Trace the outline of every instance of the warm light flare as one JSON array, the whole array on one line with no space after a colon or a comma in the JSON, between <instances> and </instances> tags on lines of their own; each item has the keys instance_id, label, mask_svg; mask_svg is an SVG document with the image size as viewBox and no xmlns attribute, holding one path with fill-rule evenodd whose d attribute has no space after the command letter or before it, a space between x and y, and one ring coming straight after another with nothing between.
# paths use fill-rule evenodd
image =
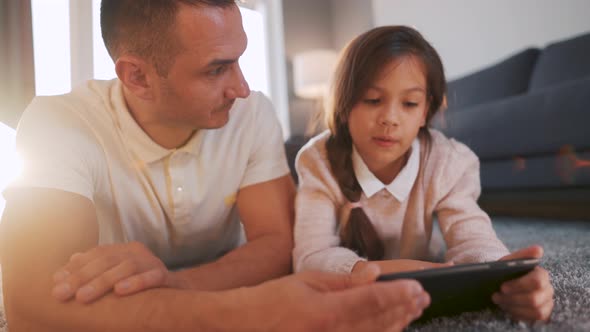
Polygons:
<instances>
[{"instance_id":1,"label":"warm light flare","mask_svg":"<svg viewBox=\"0 0 590 332\"><path fill-rule=\"evenodd\" d=\"M0 216L2 215L5 204L5 200L1 194L8 184L19 176L22 172L23 166L23 162L17 153L15 143L15 130L1 123L0 124Z\"/></svg>"},{"instance_id":2,"label":"warm light flare","mask_svg":"<svg viewBox=\"0 0 590 332\"><path fill-rule=\"evenodd\" d=\"M564 182L569 183L573 183L576 172L581 168L590 167L590 161L581 159L576 155L575 150L572 145L566 145L560 148L556 161L556 166L558 174Z\"/></svg>"},{"instance_id":3,"label":"warm light flare","mask_svg":"<svg viewBox=\"0 0 590 332\"><path fill-rule=\"evenodd\" d=\"M514 162L514 170L517 172L522 171L526 169L526 159L522 157L518 157L518 156L513 158Z\"/></svg>"}]
</instances>

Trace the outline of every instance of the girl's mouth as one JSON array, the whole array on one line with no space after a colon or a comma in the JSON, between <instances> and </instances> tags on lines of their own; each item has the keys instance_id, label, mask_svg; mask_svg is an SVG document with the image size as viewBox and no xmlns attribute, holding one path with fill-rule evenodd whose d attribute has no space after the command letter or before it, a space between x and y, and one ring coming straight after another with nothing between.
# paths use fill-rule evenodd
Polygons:
<instances>
[{"instance_id":1,"label":"girl's mouth","mask_svg":"<svg viewBox=\"0 0 590 332\"><path fill-rule=\"evenodd\" d=\"M392 137L386 136L376 136L372 138L373 142L379 146L382 147L390 147L400 142L399 140Z\"/></svg>"}]
</instances>

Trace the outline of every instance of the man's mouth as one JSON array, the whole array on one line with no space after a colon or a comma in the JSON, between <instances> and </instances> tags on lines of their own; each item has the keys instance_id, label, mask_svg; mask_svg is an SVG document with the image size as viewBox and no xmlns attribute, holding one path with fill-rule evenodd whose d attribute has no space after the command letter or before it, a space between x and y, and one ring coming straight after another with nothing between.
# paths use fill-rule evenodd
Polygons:
<instances>
[{"instance_id":1,"label":"man's mouth","mask_svg":"<svg viewBox=\"0 0 590 332\"><path fill-rule=\"evenodd\" d=\"M225 112L229 111L232 107L235 101L236 100L232 100L231 102L225 104L216 110L215 112Z\"/></svg>"}]
</instances>

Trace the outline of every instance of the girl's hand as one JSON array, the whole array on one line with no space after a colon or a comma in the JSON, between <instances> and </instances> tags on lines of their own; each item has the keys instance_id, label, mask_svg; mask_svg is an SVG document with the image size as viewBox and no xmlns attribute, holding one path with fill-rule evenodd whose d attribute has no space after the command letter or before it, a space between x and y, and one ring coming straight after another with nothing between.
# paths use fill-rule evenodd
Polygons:
<instances>
[{"instance_id":1,"label":"girl's hand","mask_svg":"<svg viewBox=\"0 0 590 332\"><path fill-rule=\"evenodd\" d=\"M382 274L394 273L401 272L421 270L444 267L452 266L454 264L452 262L444 263L436 263L424 261L417 260L403 259L393 259L395 260L372 261L369 263L373 264L377 264L380 268ZM360 261L354 265L352 272L354 272L365 267L365 265L370 262Z\"/></svg>"},{"instance_id":2,"label":"girl's hand","mask_svg":"<svg viewBox=\"0 0 590 332\"><path fill-rule=\"evenodd\" d=\"M495 293L492 298L493 302L508 313L513 319L532 322L537 321L548 321L550 317L554 304L553 296L554 290L551 284L548 272L544 269L537 266L534 270L523 276L517 279L505 282L501 287L500 292ZM517 251L500 259L505 260L524 258L541 258L543 255L543 249L539 246L533 246Z\"/></svg>"}]
</instances>

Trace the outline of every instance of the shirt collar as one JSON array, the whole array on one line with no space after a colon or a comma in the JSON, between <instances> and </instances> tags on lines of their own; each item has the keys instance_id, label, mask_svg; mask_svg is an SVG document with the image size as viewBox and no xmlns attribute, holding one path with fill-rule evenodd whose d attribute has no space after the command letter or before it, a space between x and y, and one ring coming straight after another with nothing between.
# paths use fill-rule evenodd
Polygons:
<instances>
[{"instance_id":1,"label":"shirt collar","mask_svg":"<svg viewBox=\"0 0 590 332\"><path fill-rule=\"evenodd\" d=\"M123 94L123 87L121 81L117 79L111 93L111 98L116 117L118 120L118 128L125 139L125 143L136 156L138 158L146 163L151 163L162 159L176 151L183 151L197 156L204 130L199 130L183 147L176 149L168 149L161 146L152 140L143 130L134 119L131 115L127 107Z\"/></svg>"},{"instance_id":2,"label":"shirt collar","mask_svg":"<svg viewBox=\"0 0 590 332\"><path fill-rule=\"evenodd\" d=\"M405 201L409 195L418 175L420 160L420 141L416 138L412 143L410 150L410 155L406 164L392 182L386 185L379 180L369 169L356 149L353 144L352 160L355 175L366 197L369 198L384 188L400 202Z\"/></svg>"}]
</instances>

